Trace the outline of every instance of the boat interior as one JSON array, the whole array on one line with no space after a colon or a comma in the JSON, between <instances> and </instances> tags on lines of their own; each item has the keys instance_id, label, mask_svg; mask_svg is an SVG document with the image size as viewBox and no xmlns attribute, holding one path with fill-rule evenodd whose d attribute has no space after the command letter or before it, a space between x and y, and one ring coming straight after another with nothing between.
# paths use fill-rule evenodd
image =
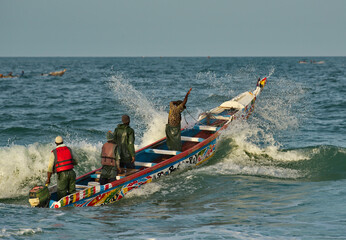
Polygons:
<instances>
[{"instance_id":1,"label":"boat interior","mask_svg":"<svg viewBox=\"0 0 346 240\"><path fill-rule=\"evenodd\" d=\"M217 131L239 111L239 109L226 107L218 107L208 112L202 113L199 117L198 122L191 128L186 128L181 131L182 145L182 151L185 151L193 147L206 139L212 135ZM117 174L117 180L118 180L147 168L151 167L176 155L180 154L182 152L176 151L168 150L166 143L166 138L165 138L137 152L135 165L136 169L127 170L124 174ZM99 180L101 173L101 169L97 169L76 179L76 191L80 191L90 187L99 185ZM51 189L51 200L57 201L56 189Z\"/></svg>"}]
</instances>

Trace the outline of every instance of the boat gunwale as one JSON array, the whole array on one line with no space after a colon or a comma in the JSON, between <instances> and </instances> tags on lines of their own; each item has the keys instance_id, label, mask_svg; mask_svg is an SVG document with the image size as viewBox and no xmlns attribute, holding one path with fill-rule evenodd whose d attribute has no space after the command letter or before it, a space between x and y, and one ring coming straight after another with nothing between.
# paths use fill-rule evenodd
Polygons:
<instances>
[{"instance_id":1,"label":"boat gunwale","mask_svg":"<svg viewBox=\"0 0 346 240\"><path fill-rule=\"evenodd\" d=\"M197 150L202 148L213 140L220 135L220 131L226 129L229 123L230 122L226 122L221 128L207 138L190 148L174 156L154 165L154 166L143 169L137 172L115 181L110 183L118 182L119 184L118 185L122 183L124 179L132 180L134 178L128 178L131 176L144 175L144 171L149 172L151 171L145 171L150 169L155 170L159 168L186 156ZM164 137L160 139L136 151L136 154L145 150L161 142L165 141L166 137ZM82 178L92 174L96 172L97 171L102 169L102 167L99 168L83 175L79 176L76 180L82 179ZM189 128L182 128L181 131L187 130ZM116 185L111 188L118 186ZM213 136L213 139L209 139L212 138Z\"/></svg>"},{"instance_id":2,"label":"boat gunwale","mask_svg":"<svg viewBox=\"0 0 346 240\"><path fill-rule=\"evenodd\" d=\"M73 205L82 200L84 200L97 197L99 195L109 191L113 190L122 186L126 183L130 183L134 181L132 180L139 179L147 174L147 176L155 173L155 171L166 166L174 164L181 161L187 156L202 149L207 146L218 137L220 136L222 131L229 127L231 122L239 117L234 116L239 114L239 115L248 109L248 105L254 105L257 99L257 97L261 92L262 88L261 87L257 93L258 94L254 94L254 98L243 108L235 113L229 120L224 122L222 126L215 132L201 142L197 143L197 144L174 156L156 164L154 166L139 170L139 171L120 179L107 184L112 185L103 190L93 194L90 196L70 202L59 207L73 206ZM157 144L166 140L166 136L136 151L136 154L145 150ZM101 169L102 167L98 168L77 178L76 180L82 179ZM53 202L61 202L65 198L71 199L71 195L72 196L80 193L78 192L75 193ZM181 129L181 131L190 129L186 127ZM54 209L55 204L50 204ZM96 188L94 185L89 188ZM194 125L198 125L198 121ZM252 112L250 110L249 116ZM201 131L205 131L207 130L199 130Z\"/></svg>"},{"instance_id":3,"label":"boat gunwale","mask_svg":"<svg viewBox=\"0 0 346 240\"><path fill-rule=\"evenodd\" d=\"M115 188L122 184L140 177L170 164L173 163L177 162L187 156L200 149L201 149L206 146L220 135L220 131L224 129L224 127L222 127L222 128L208 137L208 138L183 152L168 159L154 165L154 166L143 169L137 172L127 176L121 179L111 182L113 187L110 188L106 190L109 190ZM144 150L150 147L156 143L161 141L165 139L165 137L160 140L159 140L152 144L140 149L140 150L136 151L136 153ZM92 173L92 172L89 173L82 176L86 176ZM116 185L113 184L114 183L116 183Z\"/></svg>"},{"instance_id":4,"label":"boat gunwale","mask_svg":"<svg viewBox=\"0 0 346 240\"><path fill-rule=\"evenodd\" d=\"M73 201L74 197L70 197L79 193L77 192L72 194L53 202L59 202L65 198L69 198L68 203L60 207L67 207L72 206L78 202L87 199L94 198L99 195L109 191L113 190L122 186L126 183L132 183L135 179L139 179L147 175L151 175L157 170L164 167L169 165L173 165L176 163L181 161L187 156L202 149L207 146L213 141L222 133L219 132L223 130L228 127L229 122L226 122L219 130L212 134L207 138L203 141L190 148L179 154L161 162L153 166L139 171L123 178L107 184L112 184L112 186L108 188L103 190L84 198ZM145 151L144 150L161 141L165 139L165 137L135 152ZM95 170L81 176L77 179L81 179L86 176L90 175L95 172L101 168ZM95 186L90 186L90 188L95 188ZM50 205L54 207L54 204L50 204ZM187 127L183 130L188 129ZM69 201L72 200L72 202Z\"/></svg>"},{"instance_id":5,"label":"boat gunwale","mask_svg":"<svg viewBox=\"0 0 346 240\"><path fill-rule=\"evenodd\" d=\"M146 168L125 177L121 179L108 183L112 185L112 186L108 188L91 195L91 196L74 201L70 202L67 204L60 207L65 207L72 206L78 202L84 200L92 198L109 191L113 190L122 186L126 183L131 183L134 179L139 179L144 176L153 174L156 170L164 167L169 165L173 165L178 162L182 161L185 157L199 150L201 150L208 145L220 135L222 131L226 129L233 120L233 118L225 122L222 127L212 134L207 138L203 141L197 144L181 153L159 163L151 167ZM158 143L162 142L167 138L165 137L162 138L136 151L138 153L147 149ZM76 179L81 179L101 169L102 167L81 176ZM79 193L77 192L63 198L54 202L59 202L66 197L70 199L72 198L69 196L74 195ZM234 114L240 114L245 108ZM186 127L181 129L182 131L190 129ZM90 186L90 188L95 188L95 186ZM256 102L256 97L254 99ZM205 131L204 129L200 131ZM198 125L197 123L194 125Z\"/></svg>"}]
</instances>

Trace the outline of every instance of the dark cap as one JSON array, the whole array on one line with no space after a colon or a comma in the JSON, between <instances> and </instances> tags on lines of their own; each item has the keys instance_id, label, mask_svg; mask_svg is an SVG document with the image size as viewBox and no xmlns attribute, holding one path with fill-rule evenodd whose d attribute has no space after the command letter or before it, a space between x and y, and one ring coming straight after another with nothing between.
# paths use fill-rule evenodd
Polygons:
<instances>
[{"instance_id":1,"label":"dark cap","mask_svg":"<svg viewBox=\"0 0 346 240\"><path fill-rule=\"evenodd\" d=\"M173 104L176 106L178 106L184 102L181 100L176 100L178 101L174 101ZM184 110L186 108L185 104L184 106Z\"/></svg>"},{"instance_id":2,"label":"dark cap","mask_svg":"<svg viewBox=\"0 0 346 240\"><path fill-rule=\"evenodd\" d=\"M130 117L127 115L123 115L122 118L122 122L125 124L130 122Z\"/></svg>"},{"instance_id":3,"label":"dark cap","mask_svg":"<svg viewBox=\"0 0 346 240\"><path fill-rule=\"evenodd\" d=\"M109 141L113 140L114 137L112 132L110 131L108 131L106 135L107 141Z\"/></svg>"},{"instance_id":4,"label":"dark cap","mask_svg":"<svg viewBox=\"0 0 346 240\"><path fill-rule=\"evenodd\" d=\"M178 100L176 102L175 100L175 105L178 106L184 101Z\"/></svg>"}]
</instances>

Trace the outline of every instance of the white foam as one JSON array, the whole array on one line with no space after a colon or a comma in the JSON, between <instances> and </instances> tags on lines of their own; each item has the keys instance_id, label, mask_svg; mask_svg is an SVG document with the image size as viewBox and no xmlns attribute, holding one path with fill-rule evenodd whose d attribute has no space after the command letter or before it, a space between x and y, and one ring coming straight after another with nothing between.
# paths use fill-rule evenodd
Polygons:
<instances>
[{"instance_id":1,"label":"white foam","mask_svg":"<svg viewBox=\"0 0 346 240\"><path fill-rule=\"evenodd\" d=\"M141 196L149 196L159 191L162 187L163 186L159 183L155 182L151 182L151 183L143 185L140 187L129 192L126 196L128 198L136 197Z\"/></svg>"},{"instance_id":2,"label":"white foam","mask_svg":"<svg viewBox=\"0 0 346 240\"><path fill-rule=\"evenodd\" d=\"M112 90L118 99L129 109L134 113L136 118L141 119L141 123L146 125L146 129L141 139L141 143L138 145L141 147L145 146L165 136L165 124L167 123L168 113L164 111L162 106L160 109L154 108L155 104L149 99L139 91L134 88L123 75L119 73L110 77L109 86Z\"/></svg>"},{"instance_id":3,"label":"white foam","mask_svg":"<svg viewBox=\"0 0 346 240\"><path fill-rule=\"evenodd\" d=\"M279 79L271 83L280 90L275 96L271 96L266 99L260 98L255 108L256 116L251 116L248 121L239 120L232 122L230 127L222 133L218 149L226 152L223 158L215 165L208 167L204 170L211 174L241 174L267 176L279 178L297 178L302 177L306 174L297 170L280 167L279 165L283 163L301 161L307 160L311 158L307 153L297 150L288 150L282 151L282 144L275 139L274 134L284 130L298 129L301 113L296 113L292 111L292 105L301 100L304 94L302 86L298 84L291 84L289 80L285 79ZM268 75L273 75L274 67Z\"/></svg>"},{"instance_id":4,"label":"white foam","mask_svg":"<svg viewBox=\"0 0 346 240\"><path fill-rule=\"evenodd\" d=\"M0 192L0 198L7 198L17 196L23 194L24 192L28 193L28 184L35 182L44 181L43 179L44 173L46 173L48 157L51 150L49 145L40 145L36 143L28 146L28 147L16 145L12 145L8 147L0 147L0 189L3 189Z\"/></svg>"},{"instance_id":5,"label":"white foam","mask_svg":"<svg viewBox=\"0 0 346 240\"><path fill-rule=\"evenodd\" d=\"M298 118L291 112L291 105L300 99L303 92L299 85L288 88L295 91L284 90L276 96L271 97L266 102L262 97L260 107L256 106L255 112L264 120L256 119L246 122L237 121L221 135L221 144L228 144L229 148L222 146L223 150L227 152L220 162L204 169L211 174L244 174L269 176L281 178L296 178L303 174L295 170L285 169L277 166L278 163L310 159L303 153L295 150L281 151L281 144L275 140L272 131L283 130L299 127ZM9 198L27 194L34 184L44 184L47 175L46 173L50 151L54 148L54 144L45 144L36 143L26 146L13 145L0 148L0 190L0 198ZM165 125L167 121L167 112L163 111L163 107L157 107L153 102L132 86L121 73L110 77L109 86L124 105L132 110L135 114L146 126L140 140L139 148L151 143L165 136ZM73 139L69 136L66 141L79 158L79 164L76 168L78 176L100 167L100 154L102 143L90 144L87 140ZM205 83L216 84L230 80L236 80L233 76L229 75L219 78L211 72L203 74L199 74L197 78L206 79ZM160 190L160 186L153 183L143 186L129 196L152 193ZM271 84L289 85L288 80L280 79ZM274 68L268 75L273 75ZM288 100L284 97L289 93ZM225 87L224 91L231 91ZM52 183L56 180L54 176Z\"/></svg>"},{"instance_id":6,"label":"white foam","mask_svg":"<svg viewBox=\"0 0 346 240\"><path fill-rule=\"evenodd\" d=\"M205 170L213 174L240 174L262 176L268 176L278 178L290 178L294 179L305 176L305 173L292 169L280 167L279 164L290 162L303 161L311 158L304 153L297 150L291 150L281 151L281 144L276 141L270 131L265 131L259 122L253 121L251 123L244 121L235 121L221 136L221 141L217 148L226 152L225 156L215 165L209 167L210 169Z\"/></svg>"},{"instance_id":7,"label":"white foam","mask_svg":"<svg viewBox=\"0 0 346 240\"><path fill-rule=\"evenodd\" d=\"M269 69L269 73L267 77L268 78L270 78L272 75L273 73L274 75L275 69L274 65L273 67L272 65L270 71Z\"/></svg>"},{"instance_id":8,"label":"white foam","mask_svg":"<svg viewBox=\"0 0 346 240\"><path fill-rule=\"evenodd\" d=\"M78 139L74 140L71 140L68 145L77 156L78 160L78 165L76 169L77 176L84 174L90 171L101 167L100 156L103 143L104 142L99 142L95 144L89 143L87 139Z\"/></svg>"},{"instance_id":9,"label":"white foam","mask_svg":"<svg viewBox=\"0 0 346 240\"><path fill-rule=\"evenodd\" d=\"M210 86L206 88L214 90L217 89L217 94L220 95L231 96L235 94L234 90L231 83L234 77L230 74L226 74L223 76L218 76L216 73L208 71L209 72L200 72L196 74L196 80L197 78L199 84L203 83L203 84L208 85ZM212 91L208 93L210 98L212 96L214 91Z\"/></svg>"},{"instance_id":10,"label":"white foam","mask_svg":"<svg viewBox=\"0 0 346 240\"><path fill-rule=\"evenodd\" d=\"M265 101L262 98L260 107L256 106L256 113L263 119L256 119L250 123L245 121L237 121L227 130L223 133L222 138L227 140L221 144L230 143L231 145L225 158L220 160L218 168L221 174L240 174L259 175L283 178L298 178L304 173L294 170L281 168L275 165L283 162L298 161L309 159L309 157L298 151L293 150L285 151L280 150L281 144L276 141L272 132L290 129L298 128L299 124L298 118L291 110L292 105L300 99L304 93L301 86L297 84L292 85L288 79L270 79L272 87L276 85L276 88L280 91ZM167 113L154 108L154 104L131 85L120 73L111 77L110 87L118 97L126 106L134 111L136 115L143 119L147 127L144 131L140 146L144 146L158 139L164 137L164 129L167 118ZM218 76L213 72L199 73L196 76L200 83L208 84L212 88L218 87L223 95L232 95L231 85L225 84L231 81L236 82L239 74L249 76L254 74L256 69L247 67L239 70L241 72L235 76L230 75ZM271 67L268 74L268 78L274 74L275 68Z\"/></svg>"},{"instance_id":11,"label":"white foam","mask_svg":"<svg viewBox=\"0 0 346 240\"><path fill-rule=\"evenodd\" d=\"M47 178L47 174L48 162L51 151L54 147L54 144L45 144L36 143L26 146L14 145L14 144L7 147L0 147L0 190L0 198L9 198L23 195L27 195L29 190L36 185L44 185ZM80 141L73 141L67 144L77 156L79 162L75 169L78 176L92 170L100 167L100 151L102 144L100 143L93 145L88 143L84 140ZM53 175L51 184L56 184L56 177Z\"/></svg>"},{"instance_id":12,"label":"white foam","mask_svg":"<svg viewBox=\"0 0 346 240\"><path fill-rule=\"evenodd\" d=\"M41 228L32 229L30 228L21 228L17 230L13 229L9 229L3 228L1 231L0 237L9 237L14 236L33 235L37 233L41 233L43 232Z\"/></svg>"},{"instance_id":13,"label":"white foam","mask_svg":"<svg viewBox=\"0 0 346 240\"><path fill-rule=\"evenodd\" d=\"M232 140L232 154L236 154L240 155L246 153L251 155L264 156L264 155L271 159L275 159L277 161L297 161L309 159L310 158L297 150L281 151L281 144L277 142L271 132L267 132L264 130L253 121L251 125L247 122L236 121L229 128L224 131L221 137L223 139L227 139Z\"/></svg>"}]
</instances>

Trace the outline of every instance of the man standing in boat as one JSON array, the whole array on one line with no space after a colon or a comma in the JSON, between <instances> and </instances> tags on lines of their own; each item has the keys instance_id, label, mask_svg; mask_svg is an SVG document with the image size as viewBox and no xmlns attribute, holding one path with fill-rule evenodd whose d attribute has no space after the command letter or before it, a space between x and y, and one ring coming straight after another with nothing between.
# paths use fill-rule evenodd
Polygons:
<instances>
[{"instance_id":1,"label":"man standing in boat","mask_svg":"<svg viewBox=\"0 0 346 240\"><path fill-rule=\"evenodd\" d=\"M113 134L114 136L114 140L117 144L118 146L118 150L120 157L120 166L122 170L125 166L126 168L128 173L130 169L135 169L134 163L135 161L135 146L134 148L135 135L134 130L129 126L130 122L130 117L127 115L123 115L122 118L122 124L119 124L115 129Z\"/></svg>"},{"instance_id":2,"label":"man standing in boat","mask_svg":"<svg viewBox=\"0 0 346 240\"><path fill-rule=\"evenodd\" d=\"M168 124L166 124L166 129L165 129L167 141L167 145L169 150L182 151L181 134L181 114L184 110L186 107L187 100L192 88L190 88L190 89L187 93L183 101L179 100L170 102L170 109L168 119Z\"/></svg>"},{"instance_id":3,"label":"man standing in boat","mask_svg":"<svg viewBox=\"0 0 346 240\"><path fill-rule=\"evenodd\" d=\"M101 159L102 168L101 173L100 180L100 184L103 185L107 183L112 182L116 180L117 172L120 172L120 162L117 145L114 141L113 135L111 131L108 132L107 133L107 142L102 146Z\"/></svg>"},{"instance_id":4,"label":"man standing in boat","mask_svg":"<svg viewBox=\"0 0 346 240\"><path fill-rule=\"evenodd\" d=\"M76 192L75 187L76 178L76 174L73 169L74 165L78 165L77 159L72 155L72 150L63 143L63 139L61 136L57 136L55 139L56 148L52 150L49 161L46 185L49 185L52 174L56 172L58 177L57 180L57 190L58 200L65 196Z\"/></svg>"}]
</instances>

